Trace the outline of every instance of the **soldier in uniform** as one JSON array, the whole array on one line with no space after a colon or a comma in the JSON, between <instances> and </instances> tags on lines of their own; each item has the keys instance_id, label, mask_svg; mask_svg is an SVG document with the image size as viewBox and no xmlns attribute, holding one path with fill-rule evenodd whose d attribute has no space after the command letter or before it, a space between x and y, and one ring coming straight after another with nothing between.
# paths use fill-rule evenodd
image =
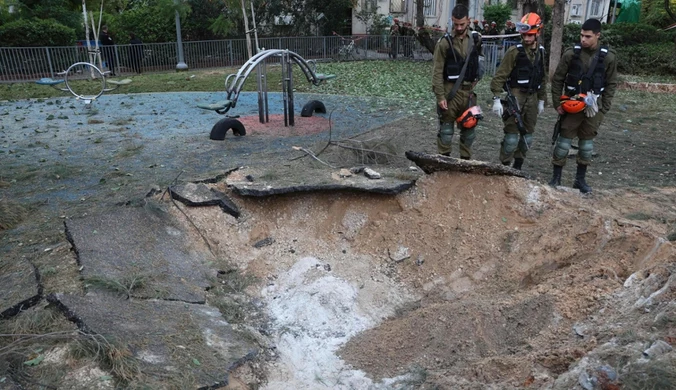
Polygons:
<instances>
[{"instance_id":1,"label":"soldier in uniform","mask_svg":"<svg viewBox=\"0 0 676 390\"><path fill-rule=\"evenodd\" d=\"M501 145L499 158L503 165L510 165L514 161L513 168L521 169L527 152L530 147L537 120L537 116L543 112L546 96L546 84L544 64L545 58L544 47L538 44L538 37L543 28L543 24L538 14L528 12L516 26L521 35L521 43L509 48L505 54L500 65L491 81L490 88L493 94L493 106L492 111L503 118L504 126L504 137ZM516 98L526 132L525 136L521 135L518 129L513 115L503 115L504 110L499 96L505 89L507 83L511 93Z\"/></svg>"},{"instance_id":2,"label":"soldier in uniform","mask_svg":"<svg viewBox=\"0 0 676 390\"><path fill-rule=\"evenodd\" d=\"M560 116L560 130L553 153L553 176L549 184L553 186L561 185L561 174L565 165L572 140L578 138L577 170L573 187L583 193L589 193L593 190L586 182L585 175L593 153L593 141L605 115L610 109L617 86L617 66L615 52L600 44L601 22L595 19L589 19L581 26L580 43L565 51L552 78L551 90L554 106Z\"/></svg>"},{"instance_id":3,"label":"soldier in uniform","mask_svg":"<svg viewBox=\"0 0 676 390\"><path fill-rule=\"evenodd\" d=\"M508 20L506 23L505 29L504 32L507 35L511 34L515 34L517 33L515 24Z\"/></svg>"},{"instance_id":4,"label":"soldier in uniform","mask_svg":"<svg viewBox=\"0 0 676 390\"><path fill-rule=\"evenodd\" d=\"M497 24L494 20L492 23L491 21L491 26L489 31L487 35L495 36L496 35L500 35L498 30L497 28Z\"/></svg>"},{"instance_id":5,"label":"soldier in uniform","mask_svg":"<svg viewBox=\"0 0 676 390\"><path fill-rule=\"evenodd\" d=\"M432 81L432 88L436 98L440 124L437 140L438 153L449 156L451 152L451 143L454 133L454 122L458 122L460 133L459 145L460 157L464 159L471 159L471 147L476 135L474 126L477 120L464 121L462 116L470 108L475 107L476 96L472 90L482 75L479 58L481 51L481 34L469 30L470 21L467 8L463 5L456 5L452 11L452 31L446 34L437 42L434 53ZM460 76L466 61L468 61L463 77ZM455 88L454 96L448 96Z\"/></svg>"}]
</instances>

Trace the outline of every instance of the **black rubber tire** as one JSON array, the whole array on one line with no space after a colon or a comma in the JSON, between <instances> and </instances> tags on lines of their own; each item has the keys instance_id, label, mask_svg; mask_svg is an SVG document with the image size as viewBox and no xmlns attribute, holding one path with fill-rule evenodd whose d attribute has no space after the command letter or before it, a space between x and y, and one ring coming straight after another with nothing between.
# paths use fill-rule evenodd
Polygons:
<instances>
[{"instance_id":1,"label":"black rubber tire","mask_svg":"<svg viewBox=\"0 0 676 390\"><path fill-rule=\"evenodd\" d=\"M232 129L235 136L242 136L246 135L246 131L244 126L239 120L231 118L223 118L216 123L213 127L210 134L210 139L215 140L224 140L227 132L230 129Z\"/></svg>"},{"instance_id":2,"label":"black rubber tire","mask_svg":"<svg viewBox=\"0 0 676 390\"><path fill-rule=\"evenodd\" d=\"M301 112L301 117L311 117L315 112L324 114L326 113L326 109L324 104L320 101L316 100L312 100L305 104Z\"/></svg>"}]
</instances>

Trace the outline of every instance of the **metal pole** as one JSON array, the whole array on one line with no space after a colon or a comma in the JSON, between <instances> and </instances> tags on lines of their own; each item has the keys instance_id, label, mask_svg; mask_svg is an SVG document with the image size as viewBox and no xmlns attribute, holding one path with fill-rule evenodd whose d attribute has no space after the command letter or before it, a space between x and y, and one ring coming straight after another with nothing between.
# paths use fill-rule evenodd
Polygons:
<instances>
[{"instance_id":1,"label":"metal pole","mask_svg":"<svg viewBox=\"0 0 676 390\"><path fill-rule=\"evenodd\" d=\"M449 10L447 26L447 31L450 31L452 28L452 13L453 9L455 6L455 0L450 0L449 3Z\"/></svg>"},{"instance_id":2,"label":"metal pole","mask_svg":"<svg viewBox=\"0 0 676 390\"><path fill-rule=\"evenodd\" d=\"M181 34L180 16L177 9L175 12L175 19L177 38L177 44L178 62L176 66L176 71L183 71L188 70L188 65L185 63L184 58L183 48ZM176 4L178 3L178 0L175 0Z\"/></svg>"},{"instance_id":3,"label":"metal pole","mask_svg":"<svg viewBox=\"0 0 676 390\"><path fill-rule=\"evenodd\" d=\"M250 2L253 26L253 30L255 39L256 53L258 53L261 49L259 45L258 37L257 32L257 27L255 17L255 13L254 8L253 1Z\"/></svg>"},{"instance_id":4,"label":"metal pole","mask_svg":"<svg viewBox=\"0 0 676 390\"><path fill-rule=\"evenodd\" d=\"M610 22L611 24L615 22L616 14L616 12L617 0L613 0L613 4L611 20Z\"/></svg>"}]
</instances>

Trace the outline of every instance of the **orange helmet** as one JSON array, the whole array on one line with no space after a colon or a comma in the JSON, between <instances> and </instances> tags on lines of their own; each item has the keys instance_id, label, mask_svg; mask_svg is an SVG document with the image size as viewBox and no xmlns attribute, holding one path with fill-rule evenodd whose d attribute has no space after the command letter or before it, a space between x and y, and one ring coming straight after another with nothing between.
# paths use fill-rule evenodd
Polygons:
<instances>
[{"instance_id":1,"label":"orange helmet","mask_svg":"<svg viewBox=\"0 0 676 390\"><path fill-rule=\"evenodd\" d=\"M479 106L475 105L476 106L472 106L463 112L456 120L457 123L464 128L470 129L476 126L478 122L478 120L483 119L482 111Z\"/></svg>"},{"instance_id":2,"label":"orange helmet","mask_svg":"<svg viewBox=\"0 0 676 390\"><path fill-rule=\"evenodd\" d=\"M586 105L584 101L586 94L579 94L572 97L569 97L563 94L560 99L561 101L561 106L565 112L572 114L581 112L585 109Z\"/></svg>"},{"instance_id":3,"label":"orange helmet","mask_svg":"<svg viewBox=\"0 0 676 390\"><path fill-rule=\"evenodd\" d=\"M538 34L542 28L542 21L539 15L532 12L530 12L523 16L520 23L516 23L516 28L518 33L525 34Z\"/></svg>"}]
</instances>

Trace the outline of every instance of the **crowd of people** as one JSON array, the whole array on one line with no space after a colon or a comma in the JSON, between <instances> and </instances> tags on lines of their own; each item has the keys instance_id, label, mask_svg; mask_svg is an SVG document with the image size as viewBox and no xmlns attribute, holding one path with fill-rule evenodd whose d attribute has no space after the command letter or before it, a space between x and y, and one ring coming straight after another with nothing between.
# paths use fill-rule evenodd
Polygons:
<instances>
[{"instance_id":1,"label":"crowd of people","mask_svg":"<svg viewBox=\"0 0 676 390\"><path fill-rule=\"evenodd\" d=\"M592 159L594 140L605 115L610 110L617 85L617 63L614 51L600 44L601 22L590 18L581 27L579 43L565 51L551 79L551 103L559 117L553 134L552 171L551 187L561 185L563 168L566 164L573 140L577 138L578 150L576 159L577 167L572 187L583 193L589 193L593 190L587 182L586 173ZM528 13L517 23L508 22L504 31L520 35L520 42L507 50L490 84L493 100L492 112L502 118L504 134L498 154L502 164L520 170L532 145L538 116L544 112L548 95L544 64L545 50L542 43L543 21L537 13ZM452 28L436 44L433 63L432 88L436 98L439 127L436 143L439 155L451 156L454 131L459 130L458 148L460 158L469 160L472 156L472 145L477 136L476 125L483 117L474 88L483 75L481 63L482 48L478 20L470 21L467 7L458 4L452 11ZM500 34L493 22L491 26L484 24L482 31L488 30L488 34Z\"/></svg>"}]
</instances>

